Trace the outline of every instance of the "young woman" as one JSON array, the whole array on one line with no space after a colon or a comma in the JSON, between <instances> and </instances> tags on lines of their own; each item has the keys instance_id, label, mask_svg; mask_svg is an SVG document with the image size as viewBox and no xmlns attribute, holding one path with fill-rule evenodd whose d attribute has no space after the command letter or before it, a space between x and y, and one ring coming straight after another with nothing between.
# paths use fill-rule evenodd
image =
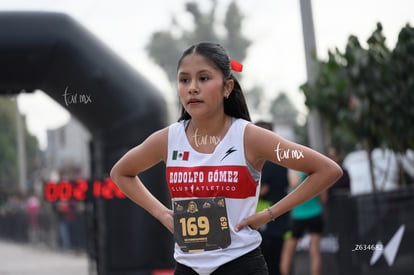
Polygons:
<instances>
[{"instance_id":1,"label":"young woman","mask_svg":"<svg viewBox=\"0 0 414 275\"><path fill-rule=\"evenodd\" d=\"M176 261L175 274L268 274L266 264L259 247L261 238L257 229L278 217L292 208L324 190L341 175L341 168L328 158L308 148L284 139L270 131L251 124L249 114L240 85L232 73L233 63L223 47L212 43L200 43L185 50L177 65L178 90L182 108L182 113L179 121L152 134L141 144L127 152L114 166L111 172L111 177L128 197L155 217L174 235L175 243L174 257ZM305 172L309 176L302 185L283 199L263 211L255 213L260 187L260 172L266 159L291 169ZM167 181L172 200L173 210L167 208L147 190L137 175L162 161L166 163Z\"/></svg>"}]
</instances>

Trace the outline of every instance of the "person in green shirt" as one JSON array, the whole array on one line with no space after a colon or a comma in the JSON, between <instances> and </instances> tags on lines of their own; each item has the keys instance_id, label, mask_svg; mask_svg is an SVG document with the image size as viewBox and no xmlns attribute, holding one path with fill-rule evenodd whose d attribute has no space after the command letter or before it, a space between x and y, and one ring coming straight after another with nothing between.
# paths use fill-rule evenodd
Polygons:
<instances>
[{"instance_id":1,"label":"person in green shirt","mask_svg":"<svg viewBox=\"0 0 414 275\"><path fill-rule=\"evenodd\" d=\"M290 275L291 265L296 249L298 241L305 233L310 232L310 243L309 247L310 259L310 275L317 275L321 274L321 264L320 241L323 228L322 203L325 203L327 199L327 192L323 191L320 195L316 196L293 208L291 212L291 229L285 240L282 252L280 267L282 275ZM302 183L306 179L307 175L302 172L290 171L289 176L289 185L291 192Z\"/></svg>"}]
</instances>

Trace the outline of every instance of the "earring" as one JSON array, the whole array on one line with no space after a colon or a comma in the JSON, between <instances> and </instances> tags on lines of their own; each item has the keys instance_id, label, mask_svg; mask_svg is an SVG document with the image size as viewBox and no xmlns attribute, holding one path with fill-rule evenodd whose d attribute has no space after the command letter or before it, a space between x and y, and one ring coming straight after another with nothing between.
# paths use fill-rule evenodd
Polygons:
<instances>
[{"instance_id":1,"label":"earring","mask_svg":"<svg viewBox=\"0 0 414 275\"><path fill-rule=\"evenodd\" d=\"M225 95L224 95L227 100L229 96L229 95L227 92Z\"/></svg>"}]
</instances>

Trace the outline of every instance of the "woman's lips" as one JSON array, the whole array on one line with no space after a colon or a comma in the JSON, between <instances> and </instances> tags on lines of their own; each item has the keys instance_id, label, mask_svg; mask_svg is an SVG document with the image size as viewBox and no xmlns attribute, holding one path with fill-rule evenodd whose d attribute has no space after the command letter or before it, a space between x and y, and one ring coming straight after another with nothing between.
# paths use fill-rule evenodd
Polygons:
<instances>
[{"instance_id":1,"label":"woman's lips","mask_svg":"<svg viewBox=\"0 0 414 275\"><path fill-rule=\"evenodd\" d=\"M194 99L190 99L188 102L188 104L195 104L202 103L202 100Z\"/></svg>"}]
</instances>

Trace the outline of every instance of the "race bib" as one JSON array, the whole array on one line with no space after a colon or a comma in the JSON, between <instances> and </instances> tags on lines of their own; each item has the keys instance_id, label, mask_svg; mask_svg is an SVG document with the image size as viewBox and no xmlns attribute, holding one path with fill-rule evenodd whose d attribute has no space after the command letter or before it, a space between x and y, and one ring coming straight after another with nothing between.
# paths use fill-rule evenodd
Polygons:
<instances>
[{"instance_id":1,"label":"race bib","mask_svg":"<svg viewBox=\"0 0 414 275\"><path fill-rule=\"evenodd\" d=\"M231 242L230 235L227 212L224 197L219 197L215 198L207 198L193 199L174 201L174 235L175 241L183 252L196 252L212 250L228 247Z\"/></svg>"}]
</instances>

